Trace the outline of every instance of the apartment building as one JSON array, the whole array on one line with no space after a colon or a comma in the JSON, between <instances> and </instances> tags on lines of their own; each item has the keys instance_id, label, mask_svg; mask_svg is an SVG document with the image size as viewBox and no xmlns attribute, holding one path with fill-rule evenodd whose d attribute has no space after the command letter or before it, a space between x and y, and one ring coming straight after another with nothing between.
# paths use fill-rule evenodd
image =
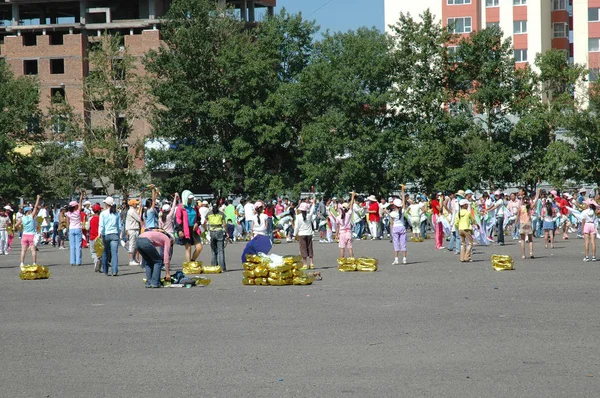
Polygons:
<instances>
[{"instance_id":1,"label":"apartment building","mask_svg":"<svg viewBox=\"0 0 600 398\"><path fill-rule=\"evenodd\" d=\"M386 27L397 22L400 13L409 13L416 18L428 8L446 26L453 26L454 33L466 35L476 30L491 26L499 26L506 36L510 36L513 42L516 67L522 67L527 64L532 65L537 53L542 53L552 48L565 50L570 61L588 66L590 70L589 81L598 80L598 72L600 65L600 0L423 0L419 1L393 0L385 0L385 19Z\"/></svg>"},{"instance_id":2,"label":"apartment building","mask_svg":"<svg viewBox=\"0 0 600 398\"><path fill-rule=\"evenodd\" d=\"M87 57L88 50L105 31L112 34L120 33L123 39L123 46L127 48L129 53L138 59L138 68L142 69L141 58L146 52L159 46L161 41L160 31L161 19L169 9L172 0L3 0L0 4L0 54L16 75L36 75L40 83L40 99L42 111L47 109L56 94L60 93L79 114L93 120L95 110L83 101L83 79L89 72ZM223 6L232 5L239 9L239 15L244 21L253 22L262 14L272 15L277 0L214 0ZM132 139L147 136L151 128L147 121L141 120L132 125ZM135 167L142 167L144 162L140 159Z\"/></svg>"}]
</instances>

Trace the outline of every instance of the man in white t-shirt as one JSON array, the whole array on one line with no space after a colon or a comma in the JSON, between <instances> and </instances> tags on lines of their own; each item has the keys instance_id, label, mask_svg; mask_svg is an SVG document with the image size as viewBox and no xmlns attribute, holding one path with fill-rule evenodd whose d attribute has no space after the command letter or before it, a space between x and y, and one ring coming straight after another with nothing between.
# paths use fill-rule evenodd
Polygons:
<instances>
[{"instance_id":1,"label":"man in white t-shirt","mask_svg":"<svg viewBox=\"0 0 600 398\"><path fill-rule=\"evenodd\" d=\"M497 223L496 226L497 228L498 244L502 246L504 245L504 227L505 209L504 194L497 190L494 194L495 202L493 206L488 209L488 212L495 212L496 219Z\"/></svg>"},{"instance_id":2,"label":"man in white t-shirt","mask_svg":"<svg viewBox=\"0 0 600 398\"><path fill-rule=\"evenodd\" d=\"M42 243L47 244L49 240L50 222L49 215L46 204L43 204L37 215L37 218L42 218L41 227L42 239L43 237Z\"/></svg>"},{"instance_id":3,"label":"man in white t-shirt","mask_svg":"<svg viewBox=\"0 0 600 398\"><path fill-rule=\"evenodd\" d=\"M251 224L254 219L254 205L250 199L249 198L244 206L245 222L245 232L249 234L251 230Z\"/></svg>"}]
</instances>

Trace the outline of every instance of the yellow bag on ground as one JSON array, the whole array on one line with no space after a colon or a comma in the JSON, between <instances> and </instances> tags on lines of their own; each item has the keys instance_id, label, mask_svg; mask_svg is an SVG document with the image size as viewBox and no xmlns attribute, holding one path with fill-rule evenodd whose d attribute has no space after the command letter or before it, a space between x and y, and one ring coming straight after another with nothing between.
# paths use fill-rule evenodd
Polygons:
<instances>
[{"instance_id":1,"label":"yellow bag on ground","mask_svg":"<svg viewBox=\"0 0 600 398\"><path fill-rule=\"evenodd\" d=\"M200 276L192 276L189 278L195 281L197 286L201 285L206 286L208 286L212 281L211 279Z\"/></svg>"},{"instance_id":2,"label":"yellow bag on ground","mask_svg":"<svg viewBox=\"0 0 600 398\"><path fill-rule=\"evenodd\" d=\"M267 277L269 274L269 268L264 265L260 264L256 266L254 270L254 273L256 277Z\"/></svg>"},{"instance_id":3,"label":"yellow bag on ground","mask_svg":"<svg viewBox=\"0 0 600 398\"><path fill-rule=\"evenodd\" d=\"M255 279L253 278L248 278L244 277L242 281L243 285L255 285Z\"/></svg>"},{"instance_id":4,"label":"yellow bag on ground","mask_svg":"<svg viewBox=\"0 0 600 398\"><path fill-rule=\"evenodd\" d=\"M286 264L290 264L299 263L302 261L302 257L298 255L299 256L284 256L284 261Z\"/></svg>"},{"instance_id":5,"label":"yellow bag on ground","mask_svg":"<svg viewBox=\"0 0 600 398\"><path fill-rule=\"evenodd\" d=\"M293 284L296 285L309 285L313 283L315 279L314 277L302 276L297 277L293 278Z\"/></svg>"},{"instance_id":6,"label":"yellow bag on ground","mask_svg":"<svg viewBox=\"0 0 600 398\"><path fill-rule=\"evenodd\" d=\"M338 271L345 272L353 272L357 270L357 266L354 264L342 264L338 266Z\"/></svg>"},{"instance_id":7,"label":"yellow bag on ground","mask_svg":"<svg viewBox=\"0 0 600 398\"><path fill-rule=\"evenodd\" d=\"M352 257L344 258L343 257L337 259L338 265L351 264L355 264L356 259Z\"/></svg>"},{"instance_id":8,"label":"yellow bag on ground","mask_svg":"<svg viewBox=\"0 0 600 398\"><path fill-rule=\"evenodd\" d=\"M280 279L288 279L293 277L293 271L290 269L289 271L281 272L273 272L273 271L269 273L269 277L271 278Z\"/></svg>"},{"instance_id":9,"label":"yellow bag on ground","mask_svg":"<svg viewBox=\"0 0 600 398\"><path fill-rule=\"evenodd\" d=\"M204 271L203 270L202 262L198 261L194 261L196 262L184 262L182 265L184 274L188 275L191 274L200 274Z\"/></svg>"},{"instance_id":10,"label":"yellow bag on ground","mask_svg":"<svg viewBox=\"0 0 600 398\"><path fill-rule=\"evenodd\" d=\"M269 266L269 270L273 272L278 272L282 273L284 272L291 271L293 267L293 265L291 264L287 264L283 263L285 264L274 266L276 265L270 264Z\"/></svg>"},{"instance_id":11,"label":"yellow bag on ground","mask_svg":"<svg viewBox=\"0 0 600 398\"><path fill-rule=\"evenodd\" d=\"M101 237L99 236L95 241L94 246L94 250L98 258L101 258L104 251L104 245Z\"/></svg>"},{"instance_id":12,"label":"yellow bag on ground","mask_svg":"<svg viewBox=\"0 0 600 398\"><path fill-rule=\"evenodd\" d=\"M254 255L251 254L247 255L246 256L246 262L255 263L261 263L261 259L258 255Z\"/></svg>"},{"instance_id":13,"label":"yellow bag on ground","mask_svg":"<svg viewBox=\"0 0 600 398\"><path fill-rule=\"evenodd\" d=\"M244 264L243 262L243 268L246 270L254 270L257 265L256 263L245 262Z\"/></svg>"},{"instance_id":14,"label":"yellow bag on ground","mask_svg":"<svg viewBox=\"0 0 600 398\"><path fill-rule=\"evenodd\" d=\"M305 272L299 269L295 269L291 272L293 273L293 277L301 277L305 276Z\"/></svg>"},{"instance_id":15,"label":"yellow bag on ground","mask_svg":"<svg viewBox=\"0 0 600 398\"><path fill-rule=\"evenodd\" d=\"M357 266L356 270L358 271L365 272L373 272L377 271L378 267L378 266L374 264L368 265L370 264L358 263Z\"/></svg>"},{"instance_id":16,"label":"yellow bag on ground","mask_svg":"<svg viewBox=\"0 0 600 398\"><path fill-rule=\"evenodd\" d=\"M50 273L48 267L40 265L26 265L19 268L21 269L20 276L20 280L24 280L49 279Z\"/></svg>"},{"instance_id":17,"label":"yellow bag on ground","mask_svg":"<svg viewBox=\"0 0 600 398\"><path fill-rule=\"evenodd\" d=\"M514 262L512 258L510 256L506 255L498 255L494 254L491 258L492 264L493 269L497 271L508 270L514 270Z\"/></svg>"},{"instance_id":18,"label":"yellow bag on ground","mask_svg":"<svg viewBox=\"0 0 600 398\"><path fill-rule=\"evenodd\" d=\"M257 278L259 277L255 278L255 284L258 285L266 286L269 285L268 278Z\"/></svg>"},{"instance_id":19,"label":"yellow bag on ground","mask_svg":"<svg viewBox=\"0 0 600 398\"><path fill-rule=\"evenodd\" d=\"M271 278L269 276L268 281L269 285L277 286L290 285L293 283L293 279L289 279Z\"/></svg>"},{"instance_id":20,"label":"yellow bag on ground","mask_svg":"<svg viewBox=\"0 0 600 398\"><path fill-rule=\"evenodd\" d=\"M242 274L244 278L255 278L256 276L252 270L244 270Z\"/></svg>"},{"instance_id":21,"label":"yellow bag on ground","mask_svg":"<svg viewBox=\"0 0 600 398\"><path fill-rule=\"evenodd\" d=\"M212 266L214 265L207 265L203 266L203 272L206 274L215 274L222 273L222 267L218 265Z\"/></svg>"}]
</instances>

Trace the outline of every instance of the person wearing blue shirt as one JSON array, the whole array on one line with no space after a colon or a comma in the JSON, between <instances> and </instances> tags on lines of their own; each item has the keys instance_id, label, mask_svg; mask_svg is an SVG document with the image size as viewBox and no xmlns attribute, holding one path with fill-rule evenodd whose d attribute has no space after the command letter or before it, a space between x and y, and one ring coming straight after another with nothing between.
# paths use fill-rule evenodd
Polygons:
<instances>
[{"instance_id":1,"label":"person wearing blue shirt","mask_svg":"<svg viewBox=\"0 0 600 398\"><path fill-rule=\"evenodd\" d=\"M102 238L104 246L104 251L102 255L102 267L104 274L108 276L108 262L111 261L111 276L118 276L118 256L119 238L121 230L120 216L116 209L116 205L113 198L109 196L104 201L106 208L100 215L99 226L99 234Z\"/></svg>"},{"instance_id":2,"label":"person wearing blue shirt","mask_svg":"<svg viewBox=\"0 0 600 398\"><path fill-rule=\"evenodd\" d=\"M145 228L146 230L158 228L158 213L156 208L156 204L157 196L158 192L156 188L152 186L152 199L148 198L145 203L146 209L143 217L145 224Z\"/></svg>"},{"instance_id":3,"label":"person wearing blue shirt","mask_svg":"<svg viewBox=\"0 0 600 398\"><path fill-rule=\"evenodd\" d=\"M21 261L20 266L24 267L24 261L27 248L31 249L33 260L33 265L37 265L37 250L34 243L34 239L37 229L37 223L36 218L39 208L40 195L38 195L34 208L28 207L30 206L24 208L25 215L18 219L15 226L15 231L22 225L21 250L21 255L20 257Z\"/></svg>"}]
</instances>

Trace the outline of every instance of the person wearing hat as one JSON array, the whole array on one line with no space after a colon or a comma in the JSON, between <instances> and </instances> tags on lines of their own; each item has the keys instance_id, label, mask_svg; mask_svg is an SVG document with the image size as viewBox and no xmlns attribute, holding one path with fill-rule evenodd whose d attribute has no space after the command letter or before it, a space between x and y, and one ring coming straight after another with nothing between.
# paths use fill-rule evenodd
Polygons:
<instances>
[{"instance_id":1,"label":"person wearing hat","mask_svg":"<svg viewBox=\"0 0 600 398\"><path fill-rule=\"evenodd\" d=\"M179 194L175 192L173 200L173 204L166 203L162 204L161 213L159 216L159 227L165 231L175 237L174 225L174 221L175 213L179 203Z\"/></svg>"},{"instance_id":2,"label":"person wearing hat","mask_svg":"<svg viewBox=\"0 0 600 398\"><path fill-rule=\"evenodd\" d=\"M294 227L294 235L299 242L300 254L303 260L303 265L302 269L308 269L306 268L314 269L313 256L314 258L313 243L313 219L315 216L315 204L313 200L312 206L305 202L301 202L298 207L299 213L296 215ZM309 260L307 263L307 257Z\"/></svg>"},{"instance_id":3,"label":"person wearing hat","mask_svg":"<svg viewBox=\"0 0 600 398\"><path fill-rule=\"evenodd\" d=\"M443 241L444 235L442 221L442 203L444 203L444 197L442 192L438 192L435 198L431 200L430 205L432 212L432 221L434 226L435 232L435 246L436 250L443 249Z\"/></svg>"},{"instance_id":4,"label":"person wearing hat","mask_svg":"<svg viewBox=\"0 0 600 398\"><path fill-rule=\"evenodd\" d=\"M461 199L459 202L460 210L457 215L455 222L455 225L460 234L461 241L460 262L472 262L473 232L473 225L477 225L477 223L468 207L470 202L466 199Z\"/></svg>"},{"instance_id":5,"label":"person wearing hat","mask_svg":"<svg viewBox=\"0 0 600 398\"><path fill-rule=\"evenodd\" d=\"M336 219L336 223L339 231L338 238L339 238L340 258L345 258L345 249L348 249L349 257L354 257L352 241L352 211L354 204L356 193L352 191L350 203L346 202L342 204L340 213ZM377 203L376 199L374 203Z\"/></svg>"},{"instance_id":6,"label":"person wearing hat","mask_svg":"<svg viewBox=\"0 0 600 398\"><path fill-rule=\"evenodd\" d=\"M92 205L90 201L89 200L85 200L87 201L83 202L83 212L85 213L88 218L92 216L94 214L92 209L91 207Z\"/></svg>"},{"instance_id":7,"label":"person wearing hat","mask_svg":"<svg viewBox=\"0 0 600 398\"><path fill-rule=\"evenodd\" d=\"M96 241L99 237L99 222L100 218L101 206L99 203L95 203L91 208L92 212L92 215L89 219L89 232L90 240L89 247L90 253L94 267L94 272L99 272L100 270L101 261L98 257L95 246Z\"/></svg>"},{"instance_id":8,"label":"person wearing hat","mask_svg":"<svg viewBox=\"0 0 600 398\"><path fill-rule=\"evenodd\" d=\"M37 251L34 242L34 237L37 229L36 218L38 212L38 208L41 196L37 194L37 199L33 208L29 206L24 208L24 215L18 219L15 225L15 230L22 226L23 232L21 239L21 253L20 260L21 260L20 267L24 265L26 250L30 247L33 259L33 265L37 265Z\"/></svg>"},{"instance_id":9,"label":"person wearing hat","mask_svg":"<svg viewBox=\"0 0 600 398\"><path fill-rule=\"evenodd\" d=\"M116 204L113 198L109 196L104 199L105 209L100 213L99 228L99 233L103 240L104 247L104 251L102 255L102 270L105 275L109 276L108 264L111 263L111 270L110 275L114 276L118 276L118 251L121 228L120 216L117 210Z\"/></svg>"},{"instance_id":10,"label":"person wearing hat","mask_svg":"<svg viewBox=\"0 0 600 398\"><path fill-rule=\"evenodd\" d=\"M268 236L268 216L264 214L264 203L259 200L254 205L255 215L251 223L251 236L261 235ZM271 237L268 238L271 239Z\"/></svg>"},{"instance_id":11,"label":"person wearing hat","mask_svg":"<svg viewBox=\"0 0 600 398\"><path fill-rule=\"evenodd\" d=\"M140 201L136 199L130 199L128 202L129 207L125 219L125 228L128 240L129 260L129 265L132 266L140 265L138 261L135 261L138 259L137 242L141 229L141 215L142 209L139 207Z\"/></svg>"},{"instance_id":12,"label":"person wearing hat","mask_svg":"<svg viewBox=\"0 0 600 398\"><path fill-rule=\"evenodd\" d=\"M406 202L404 192L404 184L401 187L401 199L394 199L392 203L393 210L389 214L392 226L392 236L395 258L392 265L396 265L399 264L399 253L402 252L403 256L402 264L407 264L406 234L406 230L403 219L404 215L403 214Z\"/></svg>"},{"instance_id":13,"label":"person wearing hat","mask_svg":"<svg viewBox=\"0 0 600 398\"><path fill-rule=\"evenodd\" d=\"M370 195L367 200L369 202L367 210L369 226L369 228L371 235L371 240L380 239L379 226L381 219L379 209L379 204L375 195Z\"/></svg>"},{"instance_id":14,"label":"person wearing hat","mask_svg":"<svg viewBox=\"0 0 600 398\"><path fill-rule=\"evenodd\" d=\"M10 206L6 206L2 209L0 209L0 255L8 255L8 241L9 243L8 228L12 225L10 218L7 213L11 210Z\"/></svg>"},{"instance_id":15,"label":"person wearing hat","mask_svg":"<svg viewBox=\"0 0 600 398\"><path fill-rule=\"evenodd\" d=\"M178 205L175 215L175 222L174 227L179 244L185 246L185 254L186 262L196 261L200 254L203 247L199 233L200 221L200 211L196 204L194 195L188 190L184 190L181 195L182 202ZM195 248L192 254L192 245Z\"/></svg>"},{"instance_id":16,"label":"person wearing hat","mask_svg":"<svg viewBox=\"0 0 600 398\"><path fill-rule=\"evenodd\" d=\"M80 266L82 262L82 212L81 212L84 193L84 190L80 190L80 195L79 202L75 201L72 201L68 204L66 216L68 221L69 238L70 266Z\"/></svg>"},{"instance_id":17,"label":"person wearing hat","mask_svg":"<svg viewBox=\"0 0 600 398\"><path fill-rule=\"evenodd\" d=\"M589 255L592 254L591 261L597 261L596 260L596 247L595 240L597 232L596 224L598 220L598 214L599 206L593 199L589 199L583 202L588 208L581 212L581 218L583 225L584 246L585 256L583 261L586 262L590 261ZM591 247L591 254L590 251L590 245Z\"/></svg>"}]
</instances>

